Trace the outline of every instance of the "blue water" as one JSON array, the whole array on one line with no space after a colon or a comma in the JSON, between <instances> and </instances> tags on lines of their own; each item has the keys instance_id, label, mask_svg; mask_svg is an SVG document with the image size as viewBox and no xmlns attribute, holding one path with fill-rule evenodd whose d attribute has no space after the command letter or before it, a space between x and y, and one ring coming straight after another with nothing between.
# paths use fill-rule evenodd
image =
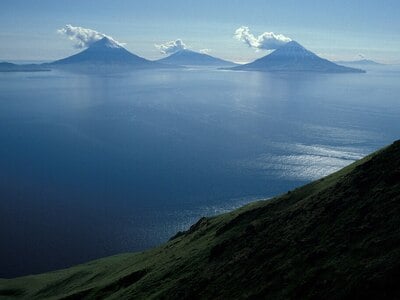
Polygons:
<instances>
[{"instance_id":1,"label":"blue water","mask_svg":"<svg viewBox=\"0 0 400 300\"><path fill-rule=\"evenodd\" d=\"M109 75L78 74L58 72L28 73L0 73L0 278L53 270L116 253L141 250L160 244L179 230L185 229L200 217L227 211L258 198L267 198L326 175L400 137L400 69L382 66L365 74L273 74L254 72L236 72L212 70L174 70L142 71Z\"/></svg>"}]
</instances>

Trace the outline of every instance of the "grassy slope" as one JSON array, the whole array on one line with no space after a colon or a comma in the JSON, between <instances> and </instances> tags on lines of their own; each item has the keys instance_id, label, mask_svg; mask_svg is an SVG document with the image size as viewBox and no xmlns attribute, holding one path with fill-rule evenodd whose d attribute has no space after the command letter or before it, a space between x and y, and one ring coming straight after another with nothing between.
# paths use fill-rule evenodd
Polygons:
<instances>
[{"instance_id":1,"label":"grassy slope","mask_svg":"<svg viewBox=\"0 0 400 300\"><path fill-rule=\"evenodd\" d=\"M210 218L203 218L187 232L181 234L162 246L142 253L124 254L98 260L71 268L44 274L0 281L0 298L11 299L58 299L107 298L111 299L150 298L252 298L256 299L268 297L272 299L303 298L328 299L357 298L395 298L400 296L400 286L397 282L400 275L400 140L390 146L327 177L270 200L256 202L230 213Z\"/></svg>"}]
</instances>

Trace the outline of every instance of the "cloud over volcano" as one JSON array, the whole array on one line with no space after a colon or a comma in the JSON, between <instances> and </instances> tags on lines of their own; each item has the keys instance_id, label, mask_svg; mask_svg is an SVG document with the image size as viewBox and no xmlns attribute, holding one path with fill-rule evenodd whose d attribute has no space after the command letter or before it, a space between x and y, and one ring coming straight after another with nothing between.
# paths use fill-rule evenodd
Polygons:
<instances>
[{"instance_id":1,"label":"cloud over volcano","mask_svg":"<svg viewBox=\"0 0 400 300\"><path fill-rule=\"evenodd\" d=\"M187 47L185 43L180 39L175 39L177 40L167 42L163 44L155 44L155 48L156 46L160 51L163 54L172 54L178 51L182 50L187 49Z\"/></svg>"},{"instance_id":2,"label":"cloud over volcano","mask_svg":"<svg viewBox=\"0 0 400 300\"><path fill-rule=\"evenodd\" d=\"M92 29L77 26L73 26L68 24L62 28L57 30L58 33L64 35L74 42L74 47L79 49L88 47L95 42L105 37L109 39L122 47L123 44L117 41L111 37L105 34Z\"/></svg>"},{"instance_id":3,"label":"cloud over volcano","mask_svg":"<svg viewBox=\"0 0 400 300\"><path fill-rule=\"evenodd\" d=\"M250 31L249 27L241 26L235 32L234 37L238 40L243 42L252 48L259 50L259 49L268 50L274 50L293 40L281 34L276 34L272 32L265 32L258 36L253 35Z\"/></svg>"}]
</instances>

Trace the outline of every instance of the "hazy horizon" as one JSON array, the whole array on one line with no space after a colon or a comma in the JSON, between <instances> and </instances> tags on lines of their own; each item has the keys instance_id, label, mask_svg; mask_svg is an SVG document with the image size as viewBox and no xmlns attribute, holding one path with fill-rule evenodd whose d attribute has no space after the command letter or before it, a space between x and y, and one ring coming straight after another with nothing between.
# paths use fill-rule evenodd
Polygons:
<instances>
[{"instance_id":1,"label":"hazy horizon","mask_svg":"<svg viewBox=\"0 0 400 300\"><path fill-rule=\"evenodd\" d=\"M147 3L116 1L109 3L105 1L56 3L52 1L2 1L0 15L2 21L0 53L0 58L7 61L28 60L56 60L79 52L68 38L64 38L56 31L68 24L101 32L123 42L128 50L147 59L154 60L167 56L154 45L161 45L179 39L190 49L197 51L205 51L211 55L236 62L248 62L268 54L268 50L247 45L234 37L235 31L244 26L248 27L253 38L260 38L265 32L284 36L297 41L320 56L332 60L354 60L365 58L388 64L400 64L400 40L398 31L400 21L397 17L400 5L397 1L386 1L384 7L379 1L337 1L329 3L316 3L312 1L303 1L300 7L296 1L287 0L276 3L265 3L254 1L243 3L236 1L220 1L216 3L209 1L196 2L192 1L176 1L165 3L161 1L151 1Z\"/></svg>"}]
</instances>

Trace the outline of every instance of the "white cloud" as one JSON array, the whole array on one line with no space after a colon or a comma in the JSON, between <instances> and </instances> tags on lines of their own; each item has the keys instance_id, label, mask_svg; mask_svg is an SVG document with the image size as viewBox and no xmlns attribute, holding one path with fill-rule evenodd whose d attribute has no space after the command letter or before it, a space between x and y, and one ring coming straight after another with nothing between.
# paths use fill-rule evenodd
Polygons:
<instances>
[{"instance_id":1,"label":"white cloud","mask_svg":"<svg viewBox=\"0 0 400 300\"><path fill-rule=\"evenodd\" d=\"M199 52L203 54L209 54L211 51L211 49L206 48L204 49L200 49Z\"/></svg>"},{"instance_id":2,"label":"white cloud","mask_svg":"<svg viewBox=\"0 0 400 300\"><path fill-rule=\"evenodd\" d=\"M155 44L155 48L156 46L160 51L163 54L171 54L177 52L177 51L187 49L187 47L184 42L180 39L176 39L175 41L170 41L163 44Z\"/></svg>"},{"instance_id":3,"label":"white cloud","mask_svg":"<svg viewBox=\"0 0 400 300\"><path fill-rule=\"evenodd\" d=\"M251 33L249 28L245 26L240 26L235 32L234 37L238 40L246 43L249 47L257 49L272 50L276 49L285 44L291 41L291 39L281 34L276 34L272 32L265 32L258 36L255 36Z\"/></svg>"},{"instance_id":4,"label":"white cloud","mask_svg":"<svg viewBox=\"0 0 400 300\"><path fill-rule=\"evenodd\" d=\"M77 48L84 48L88 47L95 42L105 37L106 37L121 47L123 44L115 40L111 37L97 31L90 29L77 26L76 27L68 24L62 28L56 31L60 34L67 36L70 40L74 42L74 46Z\"/></svg>"}]
</instances>

